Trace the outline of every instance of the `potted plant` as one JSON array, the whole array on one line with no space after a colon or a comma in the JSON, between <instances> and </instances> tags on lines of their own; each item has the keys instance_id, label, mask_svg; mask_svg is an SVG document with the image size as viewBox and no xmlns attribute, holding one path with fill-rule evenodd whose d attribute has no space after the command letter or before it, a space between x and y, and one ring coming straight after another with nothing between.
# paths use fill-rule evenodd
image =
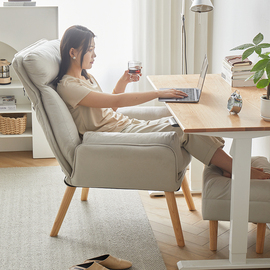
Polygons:
<instances>
[{"instance_id":1,"label":"potted plant","mask_svg":"<svg viewBox=\"0 0 270 270\"><path fill-rule=\"evenodd\" d=\"M253 67L251 71L256 73L249 77L254 79L253 80L257 88L267 88L267 93L261 97L261 115L265 121L266 120L270 121L270 56L270 52L262 52L262 49L269 48L270 44L268 43L262 43L264 38L263 34L260 33L253 38L253 43L249 43L238 46L231 50L245 50L242 55L243 60L247 58L254 53L256 53L260 59Z\"/></svg>"}]
</instances>

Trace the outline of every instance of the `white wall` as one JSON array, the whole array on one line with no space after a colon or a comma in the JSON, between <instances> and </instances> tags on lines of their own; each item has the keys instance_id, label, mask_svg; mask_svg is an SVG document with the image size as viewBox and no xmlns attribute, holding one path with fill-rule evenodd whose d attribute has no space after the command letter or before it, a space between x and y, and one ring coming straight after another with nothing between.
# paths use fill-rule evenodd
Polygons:
<instances>
[{"instance_id":1,"label":"white wall","mask_svg":"<svg viewBox=\"0 0 270 270\"><path fill-rule=\"evenodd\" d=\"M132 0L78 0L74 1L56 0L31 0L36 2L36 6L59 6L59 38L61 38L65 30L69 27L75 24L79 24L87 27L95 33L96 50L97 57L94 65L90 72L96 77L104 92L111 92L119 78L127 68L127 63L132 57L132 33L131 29L132 25L131 8L131 4ZM13 18L11 24L19 24L20 22ZM0 0L0 6L3 6L3 2L7 2L9 0Z\"/></svg>"},{"instance_id":2,"label":"white wall","mask_svg":"<svg viewBox=\"0 0 270 270\"><path fill-rule=\"evenodd\" d=\"M209 35L211 42L208 53L211 59L210 73L220 73L223 59L226 55L235 54L238 52L236 51L230 52L232 48L242 44L251 42L253 38L260 32L265 36L265 42L270 43L270 18L269 14L270 6L270 1L268 0L212 0L214 7L213 13L211 12L213 25L209 24L210 30L212 27L212 36L210 32ZM251 57L253 61L257 58ZM237 51L240 53L243 51Z\"/></svg>"},{"instance_id":3,"label":"white wall","mask_svg":"<svg viewBox=\"0 0 270 270\"><path fill-rule=\"evenodd\" d=\"M230 51L232 48L242 44L252 42L252 40L260 31L264 36L264 41L270 44L270 18L269 14L270 6L270 0L212 0L215 9L211 13L209 28L209 43L208 54L210 62L210 66L209 73L221 73L222 59L227 55L241 53L244 51ZM270 138L260 138L253 141L253 155L262 155L270 157ZM253 61L257 59L255 55L249 58Z\"/></svg>"}]
</instances>

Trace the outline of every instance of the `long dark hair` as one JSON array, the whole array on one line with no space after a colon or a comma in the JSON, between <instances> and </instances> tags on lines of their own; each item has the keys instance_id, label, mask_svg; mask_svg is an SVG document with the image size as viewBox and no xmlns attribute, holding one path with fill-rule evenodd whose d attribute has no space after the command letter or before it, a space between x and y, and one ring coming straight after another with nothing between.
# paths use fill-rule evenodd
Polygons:
<instances>
[{"instance_id":1,"label":"long dark hair","mask_svg":"<svg viewBox=\"0 0 270 270\"><path fill-rule=\"evenodd\" d=\"M83 26L77 25L75 25L70 27L65 31L60 44L60 48L61 60L59 72L57 76L53 82L53 85L57 86L57 85L62 78L67 72L70 65L70 57L69 52L71 48L77 49L81 48L82 52L80 62L82 67L83 58L86 53L88 50L92 40L95 36L93 32L87 28ZM85 77L87 79L89 79L89 75L87 73L85 69L83 69L81 75Z\"/></svg>"}]
</instances>

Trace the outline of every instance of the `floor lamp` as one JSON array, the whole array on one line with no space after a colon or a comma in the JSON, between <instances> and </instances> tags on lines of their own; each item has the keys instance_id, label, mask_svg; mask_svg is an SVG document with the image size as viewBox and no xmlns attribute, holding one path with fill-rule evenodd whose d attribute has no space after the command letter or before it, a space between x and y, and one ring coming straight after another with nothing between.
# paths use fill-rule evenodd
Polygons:
<instances>
[{"instance_id":1,"label":"floor lamp","mask_svg":"<svg viewBox=\"0 0 270 270\"><path fill-rule=\"evenodd\" d=\"M187 74L187 62L186 43L186 38L185 19L185 4L186 0L182 0L182 14L181 12L182 26L181 32L182 38L181 36L182 44L182 52L181 50L182 58L182 74ZM212 10L213 10L213 6L210 0L191 0L192 2L192 4L190 8L191 11L200 13L204 12L208 12Z\"/></svg>"}]
</instances>

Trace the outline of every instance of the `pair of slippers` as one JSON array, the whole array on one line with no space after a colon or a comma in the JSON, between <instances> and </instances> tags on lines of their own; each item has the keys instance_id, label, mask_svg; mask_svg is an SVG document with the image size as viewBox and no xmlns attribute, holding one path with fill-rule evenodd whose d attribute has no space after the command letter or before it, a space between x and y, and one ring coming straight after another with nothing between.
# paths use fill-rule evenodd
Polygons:
<instances>
[{"instance_id":1,"label":"pair of slippers","mask_svg":"<svg viewBox=\"0 0 270 270\"><path fill-rule=\"evenodd\" d=\"M129 261L114 257L108 254L107 254L93 258L87 260L82 264L75 265L69 268L69 270L98 270L117 269L127 269L131 267L132 263Z\"/></svg>"}]
</instances>

